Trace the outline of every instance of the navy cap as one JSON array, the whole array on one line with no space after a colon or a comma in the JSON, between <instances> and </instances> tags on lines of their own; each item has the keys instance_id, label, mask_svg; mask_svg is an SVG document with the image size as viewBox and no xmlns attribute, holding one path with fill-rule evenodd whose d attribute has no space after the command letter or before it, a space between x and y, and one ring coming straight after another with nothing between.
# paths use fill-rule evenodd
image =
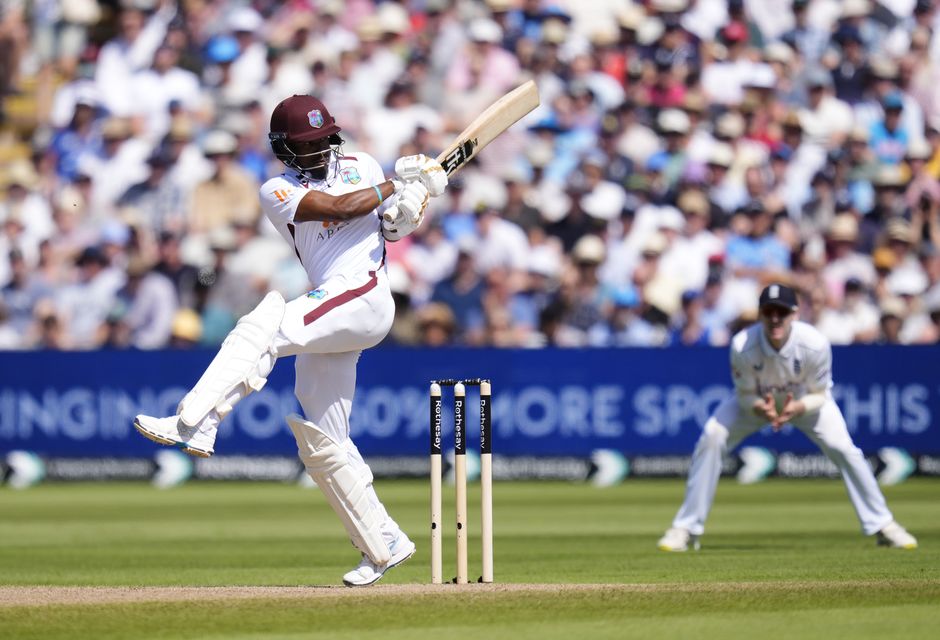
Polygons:
<instances>
[{"instance_id":1,"label":"navy cap","mask_svg":"<svg viewBox=\"0 0 940 640\"><path fill-rule=\"evenodd\" d=\"M797 308L798 304L796 293L793 289L782 284L774 283L764 288L759 297L759 306L762 308L766 305L778 306L793 310Z\"/></svg>"}]
</instances>

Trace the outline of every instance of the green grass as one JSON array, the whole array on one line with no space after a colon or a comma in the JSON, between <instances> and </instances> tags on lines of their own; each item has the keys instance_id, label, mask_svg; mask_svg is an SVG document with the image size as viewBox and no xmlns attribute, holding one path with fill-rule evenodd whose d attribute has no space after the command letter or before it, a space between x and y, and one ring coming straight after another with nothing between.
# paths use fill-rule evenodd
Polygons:
<instances>
[{"instance_id":1,"label":"green grass","mask_svg":"<svg viewBox=\"0 0 940 640\"><path fill-rule=\"evenodd\" d=\"M301 595L239 599L213 594L175 601L0 606L0 636L7 638L429 638L442 636L492 638L729 638L759 635L764 638L934 638L940 616L940 481L918 478L885 491L896 518L917 535L922 547L914 552L880 549L860 533L841 481L773 481L746 487L722 480L700 553L666 554L654 547L682 498L681 480L633 480L609 490L567 483L498 483L495 488L496 582L556 584L558 588L496 590L475 585L432 589L310 590ZM269 483L197 483L164 492L143 484L51 484L20 492L0 488L0 586L300 586L335 585L358 558L319 491ZM380 481L377 488L390 510L418 544L417 556L387 575L382 584L425 584L429 577L427 482ZM471 571L479 572L478 515L471 505ZM445 528L445 575L453 575L453 538ZM609 588L569 589L571 583L613 585ZM445 510L445 524L453 520L452 511Z\"/></svg>"}]
</instances>

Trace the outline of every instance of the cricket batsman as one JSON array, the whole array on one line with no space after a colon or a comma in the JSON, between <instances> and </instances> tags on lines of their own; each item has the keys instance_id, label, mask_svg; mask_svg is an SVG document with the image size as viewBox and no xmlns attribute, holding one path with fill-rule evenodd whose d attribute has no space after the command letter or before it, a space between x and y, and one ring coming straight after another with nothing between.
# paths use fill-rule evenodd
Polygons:
<instances>
[{"instance_id":1,"label":"cricket batsman","mask_svg":"<svg viewBox=\"0 0 940 640\"><path fill-rule=\"evenodd\" d=\"M271 115L269 140L275 155L287 168L259 189L263 211L303 263L313 290L288 302L277 292L270 292L254 310L240 319L199 381L180 403L176 415L162 418L138 415L134 425L143 436L162 444L174 445L195 456L212 456L218 425L240 399L263 387L278 357L295 355L295 394L305 414L286 416L306 469L341 520L354 546L363 554L360 564L342 577L347 586L365 586L378 581L387 570L410 558L416 547L387 512L373 488L373 475L349 435L349 419L355 387L357 362L362 351L379 343L390 329L395 311L384 264L385 240L395 241L413 232L421 223L430 197L443 194L448 178L438 162L423 155L401 157L396 164L396 177L386 181L378 161L365 153L343 154L340 128L321 100L307 95L295 95L280 102Z\"/></svg>"}]
</instances>

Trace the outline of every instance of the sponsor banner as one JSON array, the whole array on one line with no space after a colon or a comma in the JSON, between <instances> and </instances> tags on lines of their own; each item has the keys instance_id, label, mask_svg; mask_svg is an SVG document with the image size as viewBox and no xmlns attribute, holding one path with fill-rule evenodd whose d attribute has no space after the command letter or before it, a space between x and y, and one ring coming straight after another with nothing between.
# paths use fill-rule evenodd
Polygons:
<instances>
[{"instance_id":1,"label":"sponsor banner","mask_svg":"<svg viewBox=\"0 0 940 640\"><path fill-rule=\"evenodd\" d=\"M312 485L297 457L275 456L234 456L216 455L209 459L192 458L174 449L164 449L152 458L43 458L21 451L8 457L9 464L0 464L0 481L5 480L13 487L22 488L46 481L145 480L162 487L175 486L191 480L240 481L271 481ZM632 479L655 478L683 478L687 476L692 456L642 456L628 457L599 449L589 458L570 456L494 456L493 475L496 481L530 480L587 481L599 486L610 486ZM723 458L722 476L736 478L741 484L751 484L771 477L790 478L840 478L835 465L822 455L785 453L759 460L740 450ZM909 457L913 464L900 470L892 468L891 456L870 456L868 460L881 485L899 484L911 476L940 477L940 456ZM368 460L376 478L427 478L430 470L428 458L412 456L373 456ZM471 482L479 479L479 460L471 454L468 458L468 477ZM452 456L443 463L444 478L452 483L453 461Z\"/></svg>"},{"instance_id":2,"label":"sponsor banner","mask_svg":"<svg viewBox=\"0 0 940 640\"><path fill-rule=\"evenodd\" d=\"M589 459L596 450L612 450L630 458L688 456L709 413L732 392L726 349L613 349L579 350L405 349L377 348L362 354L350 430L360 450L368 457L425 456L429 446L429 381L434 378L485 377L493 381L492 416L493 451L497 456ZM137 435L132 426L134 414L170 415L213 357L213 351L113 351L78 353L0 353L0 454L21 449L49 457L152 457L157 445ZM856 444L869 456L888 446L902 449L914 456L940 456L940 368L940 347L892 347L858 346L834 349L835 394ZM230 456L295 456L296 445L283 416L300 409L293 394L294 363L289 358L277 365L266 387L242 401L222 425L215 451ZM816 454L817 450L801 432L788 427L776 435L766 428L743 443L775 453ZM469 387L465 417L470 448L479 445L479 387ZM444 388L444 451L453 449L453 389Z\"/></svg>"}]
</instances>

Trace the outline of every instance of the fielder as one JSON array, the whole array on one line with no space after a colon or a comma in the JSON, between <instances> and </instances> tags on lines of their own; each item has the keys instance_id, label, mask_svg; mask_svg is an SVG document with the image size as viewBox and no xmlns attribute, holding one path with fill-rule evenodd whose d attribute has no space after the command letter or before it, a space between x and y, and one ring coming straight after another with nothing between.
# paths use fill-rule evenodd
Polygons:
<instances>
[{"instance_id":1,"label":"fielder","mask_svg":"<svg viewBox=\"0 0 940 640\"><path fill-rule=\"evenodd\" d=\"M323 103L311 96L296 95L279 102L271 117L269 139L275 155L288 169L262 186L259 193L264 212L295 252L315 289L287 303L278 292L270 292L254 310L240 319L197 384L180 402L176 415L163 418L138 415L134 426L145 436L161 444L176 445L194 456L212 456L218 425L240 399L263 387L278 357L296 355L295 392L305 415L287 415L287 422L296 439L301 461L341 520L354 545L363 553L361 563L342 578L347 586L365 586L378 581L387 570L410 558L416 547L390 516L374 491L372 473L349 436L349 420L356 380L356 365L361 351L379 343L390 329L395 311L384 264L385 240L395 241L411 233L421 224L430 196L442 195L448 180L439 163L422 155L403 157L396 164L396 177L386 181L377 160L366 154L343 155L340 128Z\"/></svg>"},{"instance_id":2,"label":"fielder","mask_svg":"<svg viewBox=\"0 0 940 640\"><path fill-rule=\"evenodd\" d=\"M851 501L865 535L877 534L877 544L902 549L916 549L917 540L894 520L869 466L861 451L853 443L840 410L831 395L831 346L825 337L809 324L796 321L797 297L792 289L780 284L771 284L762 291L759 298L760 322L734 335L730 350L735 396L720 404L708 421L694 451L684 501L668 530L658 543L660 549L666 551L686 551L690 546L697 549L714 496L720 473L722 453L734 448L746 437L769 423L776 432L789 422L805 433L838 468L842 475Z\"/></svg>"}]
</instances>

